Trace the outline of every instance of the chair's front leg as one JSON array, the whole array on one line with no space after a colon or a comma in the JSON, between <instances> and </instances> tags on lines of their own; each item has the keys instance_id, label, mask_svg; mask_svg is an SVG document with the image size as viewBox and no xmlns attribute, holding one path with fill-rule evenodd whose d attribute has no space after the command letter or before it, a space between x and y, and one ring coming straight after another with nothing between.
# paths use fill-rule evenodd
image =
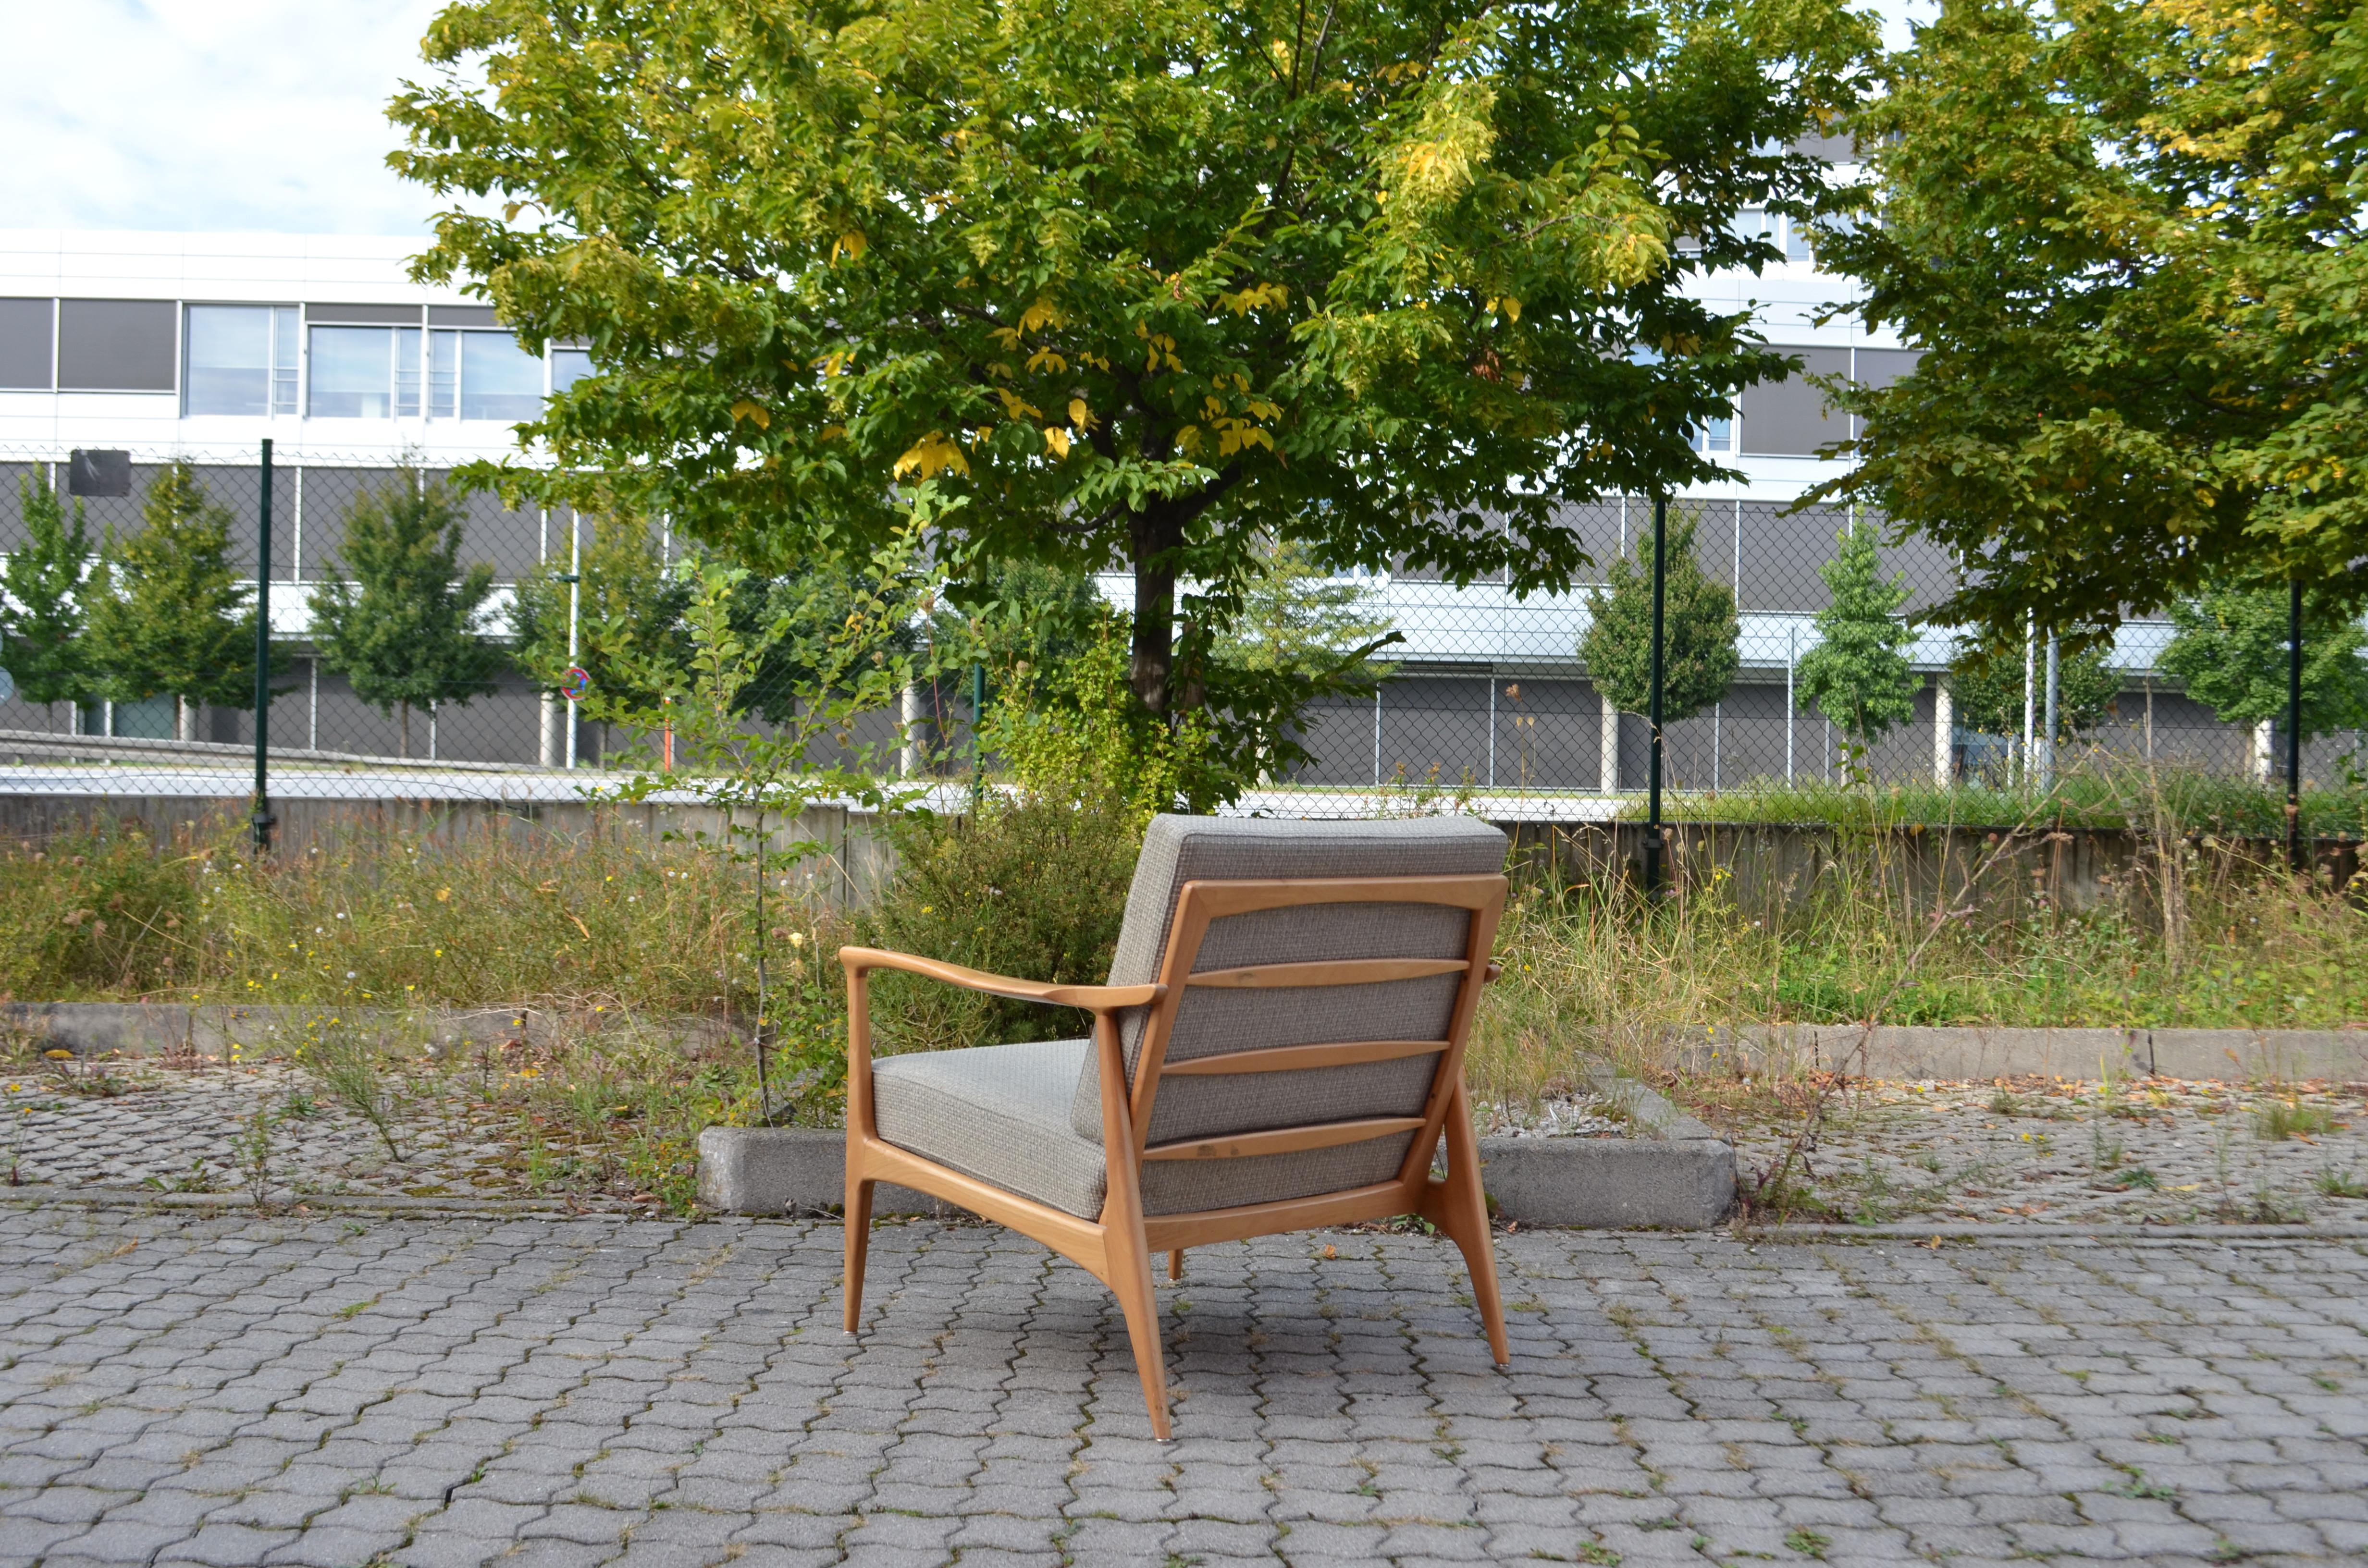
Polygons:
<instances>
[{"instance_id":1,"label":"chair's front leg","mask_svg":"<svg viewBox=\"0 0 2368 1568\"><path fill-rule=\"evenodd\" d=\"M1509 1364L1509 1350L1493 1253L1493 1242L1466 1088L1459 1077L1451 1094L1443 1128L1448 1157L1445 1182L1428 1182L1423 1212L1455 1242L1465 1259L1475 1305L1483 1318L1494 1358L1499 1366Z\"/></svg>"},{"instance_id":2,"label":"chair's front leg","mask_svg":"<svg viewBox=\"0 0 2368 1568\"><path fill-rule=\"evenodd\" d=\"M848 1057L847 1088L847 1131L844 1149L845 1178L844 1217L845 1272L844 1331L855 1334L860 1324L869 1233L875 1183L865 1176L865 1155L876 1132L871 1098L871 1079L869 1052L868 971L848 970Z\"/></svg>"},{"instance_id":3,"label":"chair's front leg","mask_svg":"<svg viewBox=\"0 0 2368 1568\"><path fill-rule=\"evenodd\" d=\"M1170 1437L1162 1342L1142 1209L1135 1141L1127 1103L1128 1086L1115 1015L1099 1011L1095 1017L1095 1040L1100 1080L1106 1169L1106 1198L1102 1219L1109 1281L1125 1317L1154 1435L1163 1442Z\"/></svg>"}]
</instances>

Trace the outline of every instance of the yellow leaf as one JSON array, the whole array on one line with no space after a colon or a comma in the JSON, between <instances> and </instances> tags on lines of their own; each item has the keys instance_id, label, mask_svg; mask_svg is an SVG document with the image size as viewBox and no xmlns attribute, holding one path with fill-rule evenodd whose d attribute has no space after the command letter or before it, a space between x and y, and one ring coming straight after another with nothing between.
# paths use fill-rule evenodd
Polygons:
<instances>
[{"instance_id":1,"label":"yellow leaf","mask_svg":"<svg viewBox=\"0 0 2368 1568\"><path fill-rule=\"evenodd\" d=\"M925 481L948 469L964 476L970 474L967 462L958 448L940 431L932 431L900 456L894 464L893 472L898 479L916 472Z\"/></svg>"},{"instance_id":2,"label":"yellow leaf","mask_svg":"<svg viewBox=\"0 0 2368 1568\"><path fill-rule=\"evenodd\" d=\"M1068 430L1059 426L1044 426L1042 433L1048 450L1060 459L1065 459L1069 454L1072 442Z\"/></svg>"},{"instance_id":3,"label":"yellow leaf","mask_svg":"<svg viewBox=\"0 0 2368 1568\"><path fill-rule=\"evenodd\" d=\"M1008 417L1017 420L1024 416L1037 418L1042 418L1042 411L1003 388L997 387L992 389L1002 402Z\"/></svg>"},{"instance_id":4,"label":"yellow leaf","mask_svg":"<svg viewBox=\"0 0 2368 1568\"><path fill-rule=\"evenodd\" d=\"M834 244L830 259L835 264L843 252L850 261L860 259L868 247L868 239L860 230L850 230L841 235Z\"/></svg>"},{"instance_id":5,"label":"yellow leaf","mask_svg":"<svg viewBox=\"0 0 2368 1568\"><path fill-rule=\"evenodd\" d=\"M1063 357L1048 348L1039 348L1027 362L1026 369L1031 373L1048 366L1053 374L1060 374L1066 370L1066 362Z\"/></svg>"},{"instance_id":6,"label":"yellow leaf","mask_svg":"<svg viewBox=\"0 0 2368 1568\"><path fill-rule=\"evenodd\" d=\"M1057 324L1060 318L1056 308L1040 297L1023 313L1019 323L1019 332L1030 333L1046 324Z\"/></svg>"},{"instance_id":7,"label":"yellow leaf","mask_svg":"<svg viewBox=\"0 0 2368 1568\"><path fill-rule=\"evenodd\" d=\"M1007 350L1016 350L1019 346L1020 335L1018 329L1006 326L991 328L990 335L998 340Z\"/></svg>"},{"instance_id":8,"label":"yellow leaf","mask_svg":"<svg viewBox=\"0 0 2368 1568\"><path fill-rule=\"evenodd\" d=\"M769 413L761 406L746 399L734 402L730 411L735 422L745 419L753 423L760 429L769 428Z\"/></svg>"},{"instance_id":9,"label":"yellow leaf","mask_svg":"<svg viewBox=\"0 0 2368 1568\"><path fill-rule=\"evenodd\" d=\"M1507 296L1501 301L1502 308L1508 321L1518 323L1521 309L1521 301L1517 298Z\"/></svg>"},{"instance_id":10,"label":"yellow leaf","mask_svg":"<svg viewBox=\"0 0 2368 1568\"><path fill-rule=\"evenodd\" d=\"M1195 455L1202 444L1202 433L1198 426L1188 425L1178 431L1177 437L1177 449L1182 454L1188 456Z\"/></svg>"},{"instance_id":11,"label":"yellow leaf","mask_svg":"<svg viewBox=\"0 0 2368 1568\"><path fill-rule=\"evenodd\" d=\"M1080 431L1089 431L1097 422L1083 398L1072 398L1067 410L1071 424Z\"/></svg>"}]
</instances>

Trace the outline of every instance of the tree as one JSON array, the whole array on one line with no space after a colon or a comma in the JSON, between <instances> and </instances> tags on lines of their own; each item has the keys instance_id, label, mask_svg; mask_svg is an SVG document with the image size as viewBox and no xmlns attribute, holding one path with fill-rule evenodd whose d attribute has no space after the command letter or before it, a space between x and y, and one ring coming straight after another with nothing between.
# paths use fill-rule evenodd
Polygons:
<instances>
[{"instance_id":1,"label":"tree","mask_svg":"<svg viewBox=\"0 0 2368 1568\"><path fill-rule=\"evenodd\" d=\"M179 738L194 740L199 704L249 710L255 699L253 591L240 585L228 561L229 513L211 500L189 464L167 466L151 483L142 505L142 528L127 540L108 530L88 591L86 613L93 664L99 671L98 694L120 704L166 694L176 698Z\"/></svg>"},{"instance_id":2,"label":"tree","mask_svg":"<svg viewBox=\"0 0 2368 1568\"><path fill-rule=\"evenodd\" d=\"M1850 738L1859 755L1894 726L1913 719L1918 679L1904 653L1913 638L1909 627L1896 613L1910 593L1900 581L1884 582L1880 574L1876 526L1862 518L1839 529L1838 553L1820 568L1830 601L1813 619L1819 641L1796 665L1795 690L1803 709L1813 706Z\"/></svg>"},{"instance_id":3,"label":"tree","mask_svg":"<svg viewBox=\"0 0 2368 1568\"><path fill-rule=\"evenodd\" d=\"M1938 618L2019 641L2026 609L2065 629L2100 628L2236 579L2316 582L2351 605L2368 596L2368 316L2362 314L2362 178L2368 174L2368 40L2349 4L2322 0L2264 7L2118 0L1949 0L1854 124L1874 175L1860 219L1821 248L1820 264L1862 283L1865 318L1925 351L1915 373L1883 390L1856 389L1839 400L1866 420L1854 472L1816 493L1852 495L1953 551L1970 570Z\"/></svg>"},{"instance_id":4,"label":"tree","mask_svg":"<svg viewBox=\"0 0 2368 1568\"><path fill-rule=\"evenodd\" d=\"M1975 733L2019 737L2024 710L2024 645L2020 640L2013 642L1964 647L1952 662L1949 677L1956 724ZM2123 686L2120 674L2105 665L2103 647L2068 649L2060 654L2058 665L2058 742L2094 729L2107 715ZM2032 699L2035 725L2044 729L2044 668L2043 645L2032 660Z\"/></svg>"},{"instance_id":5,"label":"tree","mask_svg":"<svg viewBox=\"0 0 2368 1568\"><path fill-rule=\"evenodd\" d=\"M1266 546L1244 586L1240 611L1212 642L1212 662L1227 667L1287 674L1310 685L1312 695L1342 695L1343 682L1365 691L1388 673L1388 666L1372 663L1372 654L1401 639L1364 584L1342 580L1318 568L1303 545L1284 540Z\"/></svg>"},{"instance_id":6,"label":"tree","mask_svg":"<svg viewBox=\"0 0 2368 1568\"><path fill-rule=\"evenodd\" d=\"M400 756L411 756L411 714L414 707L462 703L494 691L497 651L476 626L493 587L493 568L480 562L462 572L457 561L463 536L463 515L458 500L442 484L422 484L417 472L403 467L389 485L359 494L347 510L341 562L332 561L329 577L313 596L313 637L326 665L346 675L356 695L385 713L401 710Z\"/></svg>"},{"instance_id":7,"label":"tree","mask_svg":"<svg viewBox=\"0 0 2368 1568\"><path fill-rule=\"evenodd\" d=\"M59 701L83 703L97 696L98 677L86 642L84 576L91 564L92 551L81 502L75 501L70 518L52 489L28 477L19 481L20 508L28 539L0 567L0 665L10 673L23 699L47 706Z\"/></svg>"},{"instance_id":8,"label":"tree","mask_svg":"<svg viewBox=\"0 0 2368 1568\"><path fill-rule=\"evenodd\" d=\"M406 87L389 111L410 142L393 165L438 192L495 199L445 213L417 276L477 278L524 337L586 337L600 369L520 432L559 460L503 471L510 490L558 494L584 472L630 480L689 533L770 572L823 542L886 537L899 479L931 478L980 503L952 519L941 559L1033 559L1133 574L1128 684L1157 722L1269 699L1271 681L1228 690L1206 652L1240 610L1262 540L1301 543L1325 566L1431 565L1459 583L1503 567L1517 592L1559 587L1588 562L1565 503L1717 478L1688 431L1787 362L1690 291L1697 275L1776 258L1732 222L1747 204L1806 214L1826 200L1826 167L1790 144L1854 94L1872 25L1829 0L1652 6L1627 0L1496 7L1475 0L1332 8L1189 0L1012 0L1011 5L640 0L593 8L552 0L461 0L438 17L424 47L438 79Z\"/></svg>"},{"instance_id":9,"label":"tree","mask_svg":"<svg viewBox=\"0 0 2368 1568\"><path fill-rule=\"evenodd\" d=\"M668 567L646 520L612 512L591 515L588 544L576 562L580 583L570 585L570 556L555 552L518 579L513 613L513 661L540 687L554 692L564 686L571 665L586 669L594 688L632 708L655 709L660 690L645 683L648 671L687 670L691 650L685 617L697 585L692 570ZM571 588L575 605L575 647L571 655L569 642Z\"/></svg>"},{"instance_id":10,"label":"tree","mask_svg":"<svg viewBox=\"0 0 2368 1568\"><path fill-rule=\"evenodd\" d=\"M2161 657L2161 666L2225 722L2250 726L2268 720L2283 725L2287 715L2290 673L2290 589L2219 588L2173 605L2171 614L2176 632ZM2305 592L2301 732L2305 740L2344 730L2368 727L2368 638L2356 618L2327 593Z\"/></svg>"},{"instance_id":11,"label":"tree","mask_svg":"<svg viewBox=\"0 0 2368 1568\"><path fill-rule=\"evenodd\" d=\"M1739 665L1737 613L1734 590L1705 576L1696 551L1697 511L1671 511L1665 545L1664 644L1664 722L1672 722L1701 713L1722 700ZM1652 618L1651 539L1646 535L1634 555L1623 555L1611 566L1608 591L1598 589L1589 596L1590 625L1578 642L1578 653L1596 687L1620 711L1649 713Z\"/></svg>"}]
</instances>

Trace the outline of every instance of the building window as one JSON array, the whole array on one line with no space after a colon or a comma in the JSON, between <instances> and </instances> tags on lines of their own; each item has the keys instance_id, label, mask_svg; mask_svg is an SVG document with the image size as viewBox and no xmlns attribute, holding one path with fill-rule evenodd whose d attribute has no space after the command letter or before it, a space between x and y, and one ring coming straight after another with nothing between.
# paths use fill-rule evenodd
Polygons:
<instances>
[{"instance_id":1,"label":"building window","mask_svg":"<svg viewBox=\"0 0 2368 1568\"><path fill-rule=\"evenodd\" d=\"M553 393L564 392L576 382L594 373L588 350L577 348L560 347L552 349L551 355L551 389Z\"/></svg>"},{"instance_id":2,"label":"building window","mask_svg":"<svg viewBox=\"0 0 2368 1568\"><path fill-rule=\"evenodd\" d=\"M297 405L298 363L297 312L293 307L194 305L188 308L186 337L186 412L191 415L259 415L294 413Z\"/></svg>"},{"instance_id":3,"label":"building window","mask_svg":"<svg viewBox=\"0 0 2368 1568\"><path fill-rule=\"evenodd\" d=\"M1691 437L1694 449L1707 453L1726 453L1734 450L1734 421L1731 415L1713 417L1692 428Z\"/></svg>"},{"instance_id":4,"label":"building window","mask_svg":"<svg viewBox=\"0 0 2368 1568\"><path fill-rule=\"evenodd\" d=\"M394 415L397 405L397 344L402 340L411 352L415 367L412 378L416 410L418 330L367 326L314 326L310 329L310 381L308 410L313 417L386 419Z\"/></svg>"},{"instance_id":5,"label":"building window","mask_svg":"<svg viewBox=\"0 0 2368 1568\"><path fill-rule=\"evenodd\" d=\"M509 333L470 332L459 334L461 370L459 406L461 420L490 420L514 423L540 417L544 395L543 365L539 358L526 353Z\"/></svg>"}]
</instances>

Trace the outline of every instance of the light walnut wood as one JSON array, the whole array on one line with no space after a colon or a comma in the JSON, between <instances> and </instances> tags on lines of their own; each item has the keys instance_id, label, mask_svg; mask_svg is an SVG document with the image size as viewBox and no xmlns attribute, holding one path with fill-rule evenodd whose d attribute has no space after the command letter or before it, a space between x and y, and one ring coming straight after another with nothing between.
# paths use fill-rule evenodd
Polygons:
<instances>
[{"instance_id":1,"label":"light walnut wood","mask_svg":"<svg viewBox=\"0 0 2368 1568\"><path fill-rule=\"evenodd\" d=\"M1131 987L1045 985L880 949L842 949L848 977L847 1327L859 1325L871 1192L884 1179L938 1196L1029 1235L1088 1269L1110 1288L1125 1317L1154 1432L1164 1440L1170 1433L1163 1349L1149 1264L1153 1251L1168 1251L1170 1278L1181 1278L1183 1251L1190 1246L1420 1212L1463 1250L1493 1351L1502 1365L1508 1349L1461 1064L1480 987L1501 972L1488 959L1508 882L1494 876L1188 882L1180 891L1158 982ZM996 995L1093 1011L1109 1183L1102 1214L1089 1221L953 1171L879 1139L871 1094L868 972L894 968ZM1462 972L1446 1041L1370 1041L1281 1048L1164 1065L1166 1044L1189 987L1338 984ZM1423 1114L1197 1139L1146 1150L1144 1139L1159 1078L1342 1065L1438 1054ZM1227 915L1304 904L1415 903L1464 908L1472 914L1463 960L1369 960L1190 972L1211 921ZM1331 1146L1411 1131L1416 1134L1396 1180L1331 1193L1190 1213L1145 1217L1138 1176L1143 1159L1222 1158ZM1133 1082L1126 1079L1116 1016L1128 1008L1148 1008ZM1445 1130L1449 1179L1429 1178L1429 1159Z\"/></svg>"},{"instance_id":2,"label":"light walnut wood","mask_svg":"<svg viewBox=\"0 0 2368 1568\"><path fill-rule=\"evenodd\" d=\"M1488 1337L1494 1359L1500 1367L1509 1364L1509 1350L1493 1253L1493 1238L1486 1211L1466 1089L1459 1081L1452 1093L1444 1133L1447 1146L1446 1180L1426 1180L1419 1212L1446 1233L1464 1256L1475 1301Z\"/></svg>"},{"instance_id":3,"label":"light walnut wood","mask_svg":"<svg viewBox=\"0 0 2368 1568\"><path fill-rule=\"evenodd\" d=\"M1162 1063L1161 1077L1199 1076L1309 1070L1397 1060L1446 1051L1451 1042L1443 1040L1393 1040L1325 1043L1233 1052Z\"/></svg>"},{"instance_id":4,"label":"light walnut wood","mask_svg":"<svg viewBox=\"0 0 2368 1568\"><path fill-rule=\"evenodd\" d=\"M1136 1164L1123 1157L1109 1160L1109 1185L1101 1221L1110 1266L1104 1277L1119 1301L1126 1323L1154 1436L1163 1441L1171 1437L1158 1310L1151 1276ZM1136 1142L1130 1124L1122 1054L1114 1017L1105 1012L1097 1014L1094 1040L1101 1076L1104 1150L1128 1150Z\"/></svg>"},{"instance_id":5,"label":"light walnut wood","mask_svg":"<svg viewBox=\"0 0 2368 1568\"><path fill-rule=\"evenodd\" d=\"M1403 1182L1395 1180L1362 1187L1228 1209L1147 1216L1145 1235L1152 1248L1178 1249L1360 1222L1417 1212L1421 1195Z\"/></svg>"},{"instance_id":6,"label":"light walnut wood","mask_svg":"<svg viewBox=\"0 0 2368 1568\"><path fill-rule=\"evenodd\" d=\"M1267 1130L1165 1143L1145 1148L1142 1157L1144 1162L1253 1157L1336 1147L1416 1130L1424 1124L1419 1116L1370 1119Z\"/></svg>"},{"instance_id":7,"label":"light walnut wood","mask_svg":"<svg viewBox=\"0 0 2368 1568\"><path fill-rule=\"evenodd\" d=\"M1193 987L1258 989L1293 987L1323 987L1416 979L1464 971L1470 967L1465 960L1406 959L1362 959L1259 965L1190 973L1185 983Z\"/></svg>"},{"instance_id":8,"label":"light walnut wood","mask_svg":"<svg viewBox=\"0 0 2368 1568\"><path fill-rule=\"evenodd\" d=\"M849 947L839 950L839 959L850 975L885 968L916 973L974 991L1012 999L1082 1008L1121 1008L1144 1006L1157 1001L1162 993L1157 985L1119 987L1043 983L997 975L962 966L885 950Z\"/></svg>"}]
</instances>

